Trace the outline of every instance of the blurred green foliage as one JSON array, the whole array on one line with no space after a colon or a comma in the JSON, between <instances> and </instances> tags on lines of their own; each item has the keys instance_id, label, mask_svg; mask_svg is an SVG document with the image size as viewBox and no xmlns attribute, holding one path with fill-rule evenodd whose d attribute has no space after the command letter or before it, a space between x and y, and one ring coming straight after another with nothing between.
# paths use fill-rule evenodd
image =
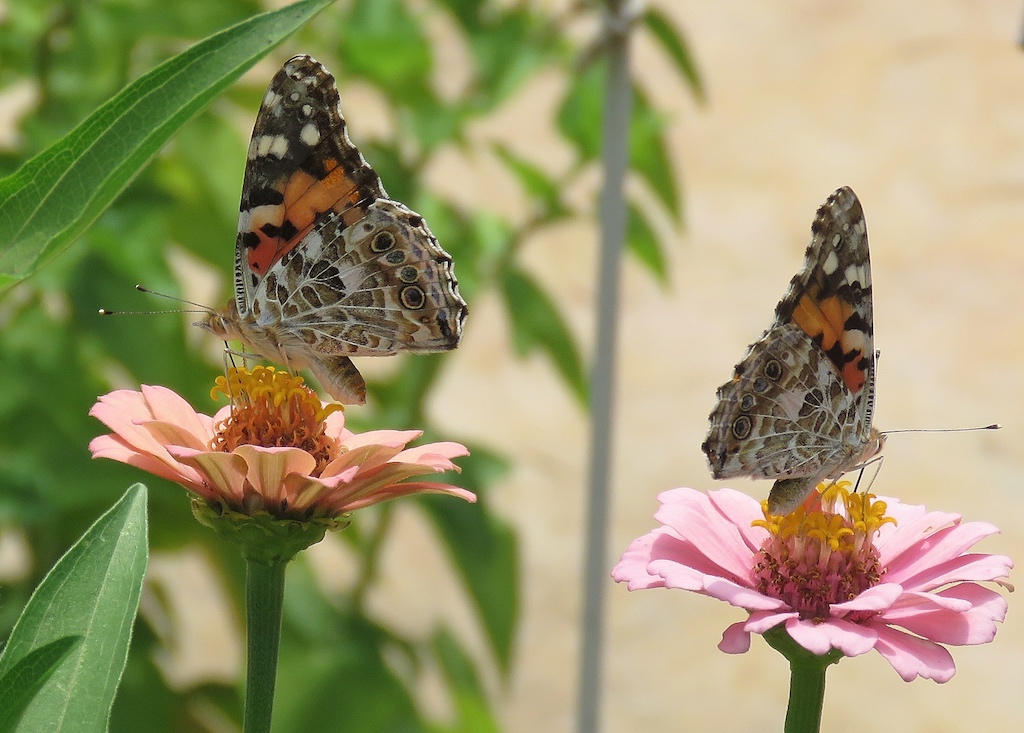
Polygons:
<instances>
[{"instance_id":1,"label":"blurred green foliage","mask_svg":"<svg viewBox=\"0 0 1024 733\"><path fill-rule=\"evenodd\" d=\"M98 395L118 386L167 384L203 411L213 411L208 390L222 367L180 317L99 318L97 307L135 307L131 290L136 283L179 296L187 286L169 255L177 250L218 272L227 292L247 138L238 121L254 117L269 75L235 84L195 114L180 105L145 123L177 130L164 147L130 157L117 171L95 166L80 186L124 192L82 219L83 234L57 258L0 297L0 527L23 533L32 552L30 574L0 587L0 636L5 637L38 580L76 538L140 476L126 465L89 459L88 443L103 427L86 414ZM312 53L338 76L344 106L346 85L356 80L377 89L394 121L394 138L358 142L393 196L421 213L455 261L466 301L489 289L501 294L517 353L544 353L581 405L587 404L587 379L581 351L555 300L520 261L537 230L591 214L569 205L562 192L599 160L604 66L599 57L581 70L582 50L571 41L572 14L556 17L533 4L471 0L353 0L330 5L271 56L276 64L298 51ZM369 383L370 408L348 413L353 429L423 427L427 439L456 439L471 447L458 483L480 495L476 505L435 497L417 500L478 614L492 657L474 661L452 629L440 625L427 639L404 636L373 617L365 598L378 579L378 559L389 537L392 507L364 510L340 537L360 558L355 582L342 597L321 591L301 558L289 570L275 731L483 731L500 729L479 663L507 677L513 664L520 581L516 534L489 506L488 495L506 468L506 459L469 436L445 435L426 414L425 403L449 356L404 358L391 377ZM18 0L0 18L0 101L17 89L30 89L31 101L17 119L17 143L1 151L0 232L20 231L42 253L55 242L46 217L3 221L5 208L32 183L15 171L66 135L120 90L198 40L260 14L261 4L247 0L95 0L91 2ZM425 188L422 175L441 148L466 149L466 126L493 113L535 75L553 69L568 80L557 117L548 123L570 142L577 159L567 171L551 171L515 150L529 149L522 139L494 140L489 148L535 205L527 222L513 222L497 211L470 210ZM111 731L208 731L211 711L237 723L240 709L239 689L212 684L174 690L154 664L163 640L146 615L137 620L131 655L114 709ZM654 204L678 224L683 206L664 140L664 122L637 82L631 141L633 169L657 201L630 208L629 248L659 281L668 278L663 245L645 214ZM191 518L184 491L149 476L152 550L207 547L242 618L243 563ZM466 51L465 82L454 95L437 92L437 20L456 32ZM651 10L637 27L661 45L698 97L704 92L685 43L663 16ZM453 716L440 722L419 709L413 690L426 667L441 670ZM24 276L4 259L13 243L0 240L0 276L16 280ZM50 205L68 204L59 179L38 195ZM72 159L88 152L74 135L63 140ZM211 78L197 88L197 110L219 82ZM261 47L236 65L239 73L267 51ZM580 6L571 13L591 16L598 8Z\"/></svg>"}]
</instances>

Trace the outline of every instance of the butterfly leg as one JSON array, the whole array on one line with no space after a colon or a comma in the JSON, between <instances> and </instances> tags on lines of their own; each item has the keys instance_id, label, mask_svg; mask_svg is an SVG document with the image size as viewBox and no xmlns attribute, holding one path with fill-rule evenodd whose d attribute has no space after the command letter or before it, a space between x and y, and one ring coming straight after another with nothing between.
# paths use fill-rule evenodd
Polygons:
<instances>
[{"instance_id":1,"label":"butterfly leg","mask_svg":"<svg viewBox=\"0 0 1024 733\"><path fill-rule=\"evenodd\" d=\"M859 465L859 472L857 480L854 487L854 492L859 490L861 480L865 469L869 466L877 463L877 467L865 489L865 493L870 491L871 487L877 478L884 460L884 455L879 455Z\"/></svg>"}]
</instances>

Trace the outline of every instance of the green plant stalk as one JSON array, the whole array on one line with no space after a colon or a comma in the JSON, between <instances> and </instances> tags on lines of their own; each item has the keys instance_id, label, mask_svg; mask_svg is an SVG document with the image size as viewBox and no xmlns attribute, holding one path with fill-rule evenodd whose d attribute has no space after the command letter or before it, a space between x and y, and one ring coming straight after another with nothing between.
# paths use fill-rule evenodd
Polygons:
<instances>
[{"instance_id":1,"label":"green plant stalk","mask_svg":"<svg viewBox=\"0 0 1024 733\"><path fill-rule=\"evenodd\" d=\"M270 733L280 640L284 589L284 578L287 561L264 562L247 558L246 589L247 629L247 664L243 727L244 733Z\"/></svg>"},{"instance_id":2,"label":"green plant stalk","mask_svg":"<svg viewBox=\"0 0 1024 733\"><path fill-rule=\"evenodd\" d=\"M784 729L785 733L816 733L820 730L825 688L825 675L828 666L837 662L843 657L842 653L834 649L823 655L816 655L797 644L786 632L781 625L764 633L764 639L790 662L791 678L789 701Z\"/></svg>"},{"instance_id":3,"label":"green plant stalk","mask_svg":"<svg viewBox=\"0 0 1024 733\"><path fill-rule=\"evenodd\" d=\"M827 664L815 660L810 663L791 661L791 679L789 701L784 731L788 733L809 733L819 731L823 706L825 687L825 675Z\"/></svg>"}]
</instances>

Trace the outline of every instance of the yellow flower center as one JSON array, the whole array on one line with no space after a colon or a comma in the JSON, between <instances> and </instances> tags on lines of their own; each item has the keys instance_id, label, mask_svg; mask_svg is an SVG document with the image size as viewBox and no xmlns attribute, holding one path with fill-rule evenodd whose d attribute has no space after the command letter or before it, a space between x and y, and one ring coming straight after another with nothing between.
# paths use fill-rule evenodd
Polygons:
<instances>
[{"instance_id":1,"label":"yellow flower center","mask_svg":"<svg viewBox=\"0 0 1024 733\"><path fill-rule=\"evenodd\" d=\"M765 507L765 518L752 523L768 530L770 535L761 548L754 570L757 590L784 601L805 619L824 620L829 618L829 604L848 601L883 580L886 571L873 544L874 535L884 523L896 523L893 518L885 516L886 504L871 494L851 492L849 482L819 485L821 500L808 512L806 503L787 516L769 515ZM860 618L850 614L846 619L856 622Z\"/></svg>"},{"instance_id":2,"label":"yellow flower center","mask_svg":"<svg viewBox=\"0 0 1024 733\"><path fill-rule=\"evenodd\" d=\"M230 452L240 445L255 445L267 447L296 447L309 453L318 461L314 475L318 475L339 451L336 442L325 433L324 418L343 407L339 404L323 405L314 392L304 385L304 379L270 367L256 366L251 372L244 367L230 368L226 376L219 376L210 396L216 400L220 394L227 396L231 403L231 411L228 417L219 423L210 449Z\"/></svg>"}]
</instances>

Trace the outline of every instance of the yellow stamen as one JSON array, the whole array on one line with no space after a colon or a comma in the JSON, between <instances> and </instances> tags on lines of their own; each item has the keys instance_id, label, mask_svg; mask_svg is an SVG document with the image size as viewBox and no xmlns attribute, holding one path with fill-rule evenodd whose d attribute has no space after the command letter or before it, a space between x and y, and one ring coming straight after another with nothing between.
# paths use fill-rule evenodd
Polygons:
<instances>
[{"instance_id":1,"label":"yellow stamen","mask_svg":"<svg viewBox=\"0 0 1024 733\"><path fill-rule=\"evenodd\" d=\"M337 443L325 434L324 419L335 411L343 409L339 403L323 405L314 392L304 385L304 378L264 366L257 366L251 372L243 367L229 369L227 375L218 377L210 397L228 396L232 407L230 415L218 425L211 448L228 452L243 444L270 447L295 447L309 452L317 460L317 473L323 469L338 452Z\"/></svg>"},{"instance_id":2,"label":"yellow stamen","mask_svg":"<svg viewBox=\"0 0 1024 733\"><path fill-rule=\"evenodd\" d=\"M847 600L884 579L885 568L881 566L873 541L878 528L895 519L885 516L886 504L872 495L853 492L848 481L818 486L819 496L816 501L808 501L786 516L767 514L767 502L763 502L764 518L751 523L766 529L769 535L761 548L755 568L758 589L767 594L784 600L805 619L827 618L829 604Z\"/></svg>"}]
</instances>

